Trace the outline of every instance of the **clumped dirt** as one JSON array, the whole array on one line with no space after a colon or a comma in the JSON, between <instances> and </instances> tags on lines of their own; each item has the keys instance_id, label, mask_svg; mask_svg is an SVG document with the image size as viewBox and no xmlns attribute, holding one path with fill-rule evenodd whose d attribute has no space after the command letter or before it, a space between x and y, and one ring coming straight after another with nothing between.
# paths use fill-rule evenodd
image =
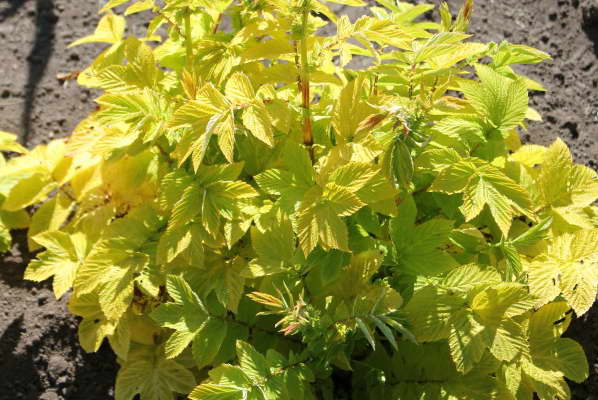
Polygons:
<instances>
[{"instance_id":1,"label":"clumped dirt","mask_svg":"<svg viewBox=\"0 0 598 400\"><path fill-rule=\"evenodd\" d=\"M544 122L532 124L524 135L525 141L547 144L560 135L570 146L577 161L598 169L598 5L596 0L477 0L472 29L479 41L509 41L533 46L552 54L553 60L538 66L521 67L519 71L542 83L549 91L532 93L532 103L544 117ZM0 130L16 132L29 147L53 138L68 135L80 120L93 109L93 93L72 83L65 87L55 75L82 70L103 47L90 45L67 49L69 43L92 32L98 20L98 5L105 1L33 0L0 0ZM17 233L17 243L11 253L0 259L0 393L0 399L38 399L49 400L72 399L101 400L113 398L113 387L117 368L114 356L106 346L95 354L85 354L76 341L77 320L66 311L66 297L56 302L48 284L33 284L22 280L23 270L31 255L27 253L23 233ZM590 362L591 376L586 383L572 386L574 399L598 399L598 306L574 322L568 333L583 345ZM366 10L340 7L353 17ZM450 0L449 4L456 10L463 0ZM142 26L135 23L131 29L134 33Z\"/></svg>"}]
</instances>

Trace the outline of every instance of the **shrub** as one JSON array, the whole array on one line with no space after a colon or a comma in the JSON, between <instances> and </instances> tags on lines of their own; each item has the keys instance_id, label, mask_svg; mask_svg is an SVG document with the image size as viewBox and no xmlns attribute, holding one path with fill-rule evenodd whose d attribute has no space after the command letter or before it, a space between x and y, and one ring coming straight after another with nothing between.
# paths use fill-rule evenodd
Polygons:
<instances>
[{"instance_id":1,"label":"shrub","mask_svg":"<svg viewBox=\"0 0 598 400\"><path fill-rule=\"evenodd\" d=\"M540 84L513 71L512 64L535 64L550 57L524 45L467 42L472 3L468 0L455 19L445 3L440 8L441 23L415 21L433 7L382 0L354 23L315 0L281 1L167 0L160 6L149 0L128 5L125 15L150 10L155 14L143 38L125 37L125 19L111 10L128 0L110 0L95 33L74 43L103 42L110 44L78 78L80 85L102 90L97 111L80 123L70 138L25 151L6 133L0 137L1 150L25 153L4 163L0 175L2 246L8 249L8 230L28 227L29 248L42 250L26 269L25 279L41 281L52 277L57 298L72 290L68 308L82 319L78 332L83 349L95 352L107 338L121 365L116 384L116 399L173 399L180 393L196 400L221 399L492 399L570 398L565 378L582 383L589 373L581 345L561 336L574 316L588 311L597 293L598 233L598 178L593 170L573 163L567 146L559 139L549 147L521 144L518 131L541 116L528 105L528 90L544 90ZM354 58L370 63L361 71L346 68ZM342 5L363 6L361 0L338 0Z\"/></svg>"}]
</instances>

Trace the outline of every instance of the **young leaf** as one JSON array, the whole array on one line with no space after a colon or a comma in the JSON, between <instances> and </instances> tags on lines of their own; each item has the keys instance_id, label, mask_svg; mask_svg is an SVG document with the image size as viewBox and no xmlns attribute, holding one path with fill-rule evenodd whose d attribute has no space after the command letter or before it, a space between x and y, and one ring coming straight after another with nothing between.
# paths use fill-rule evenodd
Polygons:
<instances>
[{"instance_id":1,"label":"young leaf","mask_svg":"<svg viewBox=\"0 0 598 400\"><path fill-rule=\"evenodd\" d=\"M360 330L363 334L369 343L372 348L372 350L375 350L375 341L368 327L361 318L355 318L355 321Z\"/></svg>"},{"instance_id":2,"label":"young leaf","mask_svg":"<svg viewBox=\"0 0 598 400\"><path fill-rule=\"evenodd\" d=\"M470 81L461 81L460 88L476 110L480 116L486 117L493 127L504 131L512 128L520 124L525 117L528 109L528 97L527 88L522 79L513 80L501 75L487 66L480 64L475 64L476 71L481 80L481 84Z\"/></svg>"}]
</instances>

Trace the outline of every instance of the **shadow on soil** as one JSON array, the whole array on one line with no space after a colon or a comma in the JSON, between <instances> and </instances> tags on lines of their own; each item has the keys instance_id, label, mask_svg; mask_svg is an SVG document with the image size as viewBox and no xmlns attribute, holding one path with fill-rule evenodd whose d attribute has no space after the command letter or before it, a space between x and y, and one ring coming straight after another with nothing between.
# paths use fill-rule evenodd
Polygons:
<instances>
[{"instance_id":1,"label":"shadow on soil","mask_svg":"<svg viewBox=\"0 0 598 400\"><path fill-rule=\"evenodd\" d=\"M98 353L88 354L73 345L73 325L65 321L54 326L39 339L27 344L25 349L19 348L19 343L28 342L22 315L10 324L0 337L0 368L4 373L0 387L0 400L17 399L27 400L60 398L65 399L84 399L95 400L112 398L112 387L114 379L116 361L114 356L107 346L103 346ZM71 362L78 359L76 365Z\"/></svg>"},{"instance_id":2,"label":"shadow on soil","mask_svg":"<svg viewBox=\"0 0 598 400\"><path fill-rule=\"evenodd\" d=\"M23 279L25 268L34 257L36 255L28 252L27 241L27 236L26 231L16 231L12 233L13 245L10 254L1 260L0 279L3 283L11 287L28 289L37 288L51 288L51 282L48 280L41 283L36 283Z\"/></svg>"},{"instance_id":3,"label":"shadow on soil","mask_svg":"<svg viewBox=\"0 0 598 400\"><path fill-rule=\"evenodd\" d=\"M583 11L583 23L582 27L584 31L588 37L593 43L593 48L594 54L598 55L598 5L594 6L587 6Z\"/></svg>"},{"instance_id":4,"label":"shadow on soil","mask_svg":"<svg viewBox=\"0 0 598 400\"><path fill-rule=\"evenodd\" d=\"M58 18L54 11L54 0L35 0L35 36L33 41L33 45L26 60L28 69L27 82L25 86L24 106L21 118L22 132L21 139L22 143L26 145L29 140L31 132L31 120L35 106L35 97L37 89L46 71L50 59L54 51L54 47L55 31ZM4 20L16 14L29 0L4 0L8 7L0 12L0 20Z\"/></svg>"}]
</instances>

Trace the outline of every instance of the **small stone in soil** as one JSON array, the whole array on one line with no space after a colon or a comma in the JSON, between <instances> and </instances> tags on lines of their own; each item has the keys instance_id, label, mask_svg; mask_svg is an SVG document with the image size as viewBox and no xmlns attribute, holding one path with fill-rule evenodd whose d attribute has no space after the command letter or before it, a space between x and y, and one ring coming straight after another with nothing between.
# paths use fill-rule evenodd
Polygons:
<instances>
[{"instance_id":1,"label":"small stone in soil","mask_svg":"<svg viewBox=\"0 0 598 400\"><path fill-rule=\"evenodd\" d=\"M48 365L47 369L49 374L52 378L56 379L68 370L69 364L62 356L58 355L51 355L48 361Z\"/></svg>"},{"instance_id":2,"label":"small stone in soil","mask_svg":"<svg viewBox=\"0 0 598 400\"><path fill-rule=\"evenodd\" d=\"M48 390L39 397L40 400L60 400L60 398L58 394L53 390Z\"/></svg>"}]
</instances>

